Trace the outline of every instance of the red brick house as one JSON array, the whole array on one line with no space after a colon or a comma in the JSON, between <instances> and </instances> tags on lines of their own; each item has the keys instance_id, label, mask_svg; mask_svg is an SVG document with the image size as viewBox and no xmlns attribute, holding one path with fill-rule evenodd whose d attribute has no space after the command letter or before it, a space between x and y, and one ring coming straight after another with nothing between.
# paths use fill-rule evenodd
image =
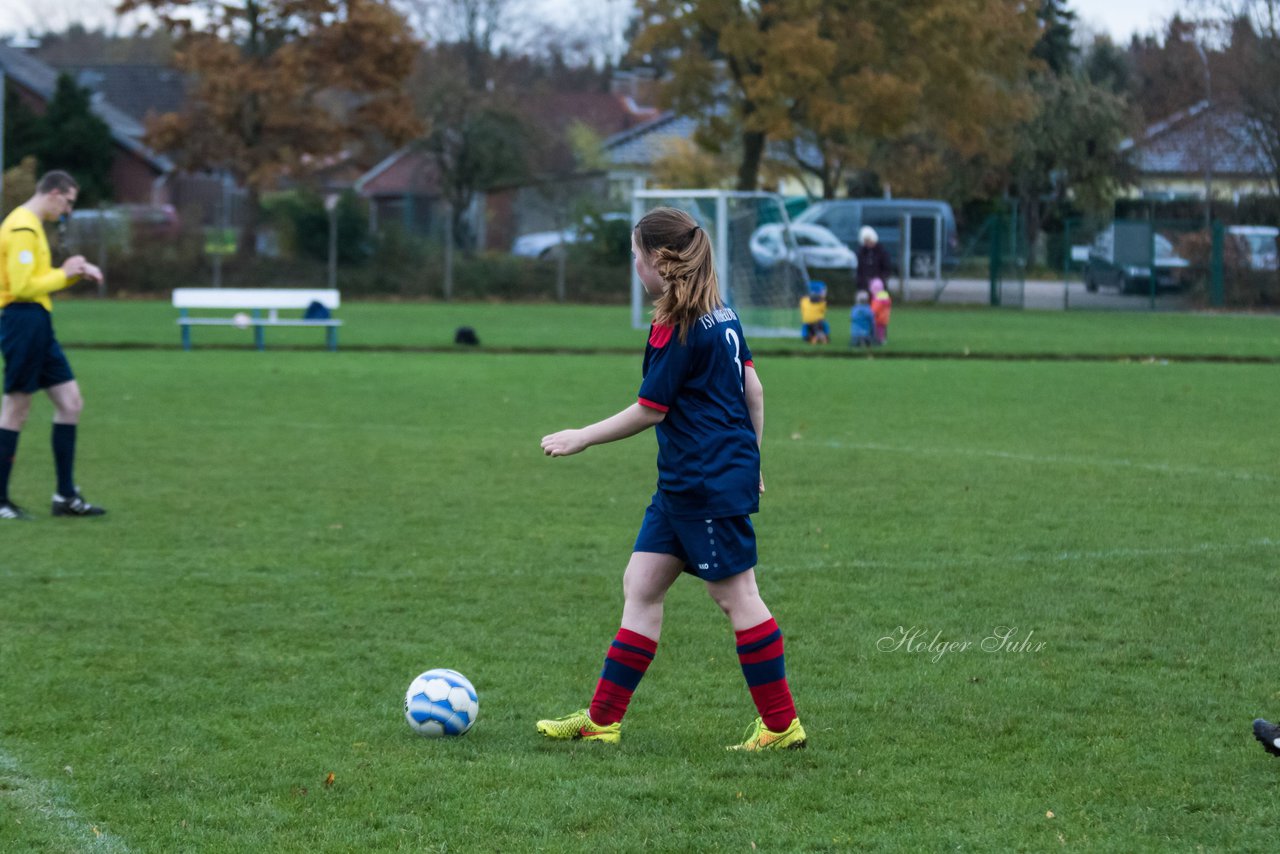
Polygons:
<instances>
[{"instance_id":1,"label":"red brick house","mask_svg":"<svg viewBox=\"0 0 1280 854\"><path fill-rule=\"evenodd\" d=\"M423 234L435 230L441 222L439 176L429 155L413 145L400 149L359 178L354 188L371 203L371 226L375 229L389 221L401 222L408 231ZM598 92L568 92L531 96L523 104L524 113L558 140L550 158L557 171L551 183L560 186L577 181L590 183L599 179L596 175L574 175L573 158L565 133L575 122L584 124L604 139L651 119L658 111L637 107L634 100L626 94ZM507 250L517 234L554 227L554 219L548 209L553 206L537 186L497 188L480 195L468 216L482 249Z\"/></svg>"},{"instance_id":2,"label":"red brick house","mask_svg":"<svg viewBox=\"0 0 1280 854\"><path fill-rule=\"evenodd\" d=\"M141 121L116 107L100 96L95 96L92 106L93 112L108 125L116 149L110 177L117 202L145 204L163 204L172 202L171 180L176 170L171 160L147 147L142 140L145 130ZM12 46L0 44L0 68L17 97L36 114L42 114L55 91L60 71Z\"/></svg>"}]
</instances>

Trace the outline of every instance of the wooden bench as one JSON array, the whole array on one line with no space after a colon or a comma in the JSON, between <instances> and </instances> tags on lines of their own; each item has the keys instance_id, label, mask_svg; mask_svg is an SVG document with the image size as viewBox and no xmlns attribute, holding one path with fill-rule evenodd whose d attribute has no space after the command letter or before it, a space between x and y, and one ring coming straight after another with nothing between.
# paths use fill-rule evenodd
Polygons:
<instances>
[{"instance_id":1,"label":"wooden bench","mask_svg":"<svg viewBox=\"0 0 1280 854\"><path fill-rule=\"evenodd\" d=\"M304 311L317 302L330 312L340 307L339 291L330 289L191 288L175 288L171 302L179 311L178 323L181 328L183 350L191 350L191 327L196 326L226 326L253 327L256 349L265 350L265 326L290 327L312 326L326 328L326 344L329 351L337 351L337 329L343 321L331 318L279 317L279 311ZM241 315L191 316L191 310L238 311Z\"/></svg>"}]
</instances>

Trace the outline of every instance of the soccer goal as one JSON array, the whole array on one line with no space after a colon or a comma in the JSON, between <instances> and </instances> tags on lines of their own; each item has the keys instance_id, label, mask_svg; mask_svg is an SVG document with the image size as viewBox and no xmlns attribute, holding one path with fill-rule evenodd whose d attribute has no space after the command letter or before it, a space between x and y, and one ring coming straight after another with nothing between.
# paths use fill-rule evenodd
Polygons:
<instances>
[{"instance_id":1,"label":"soccer goal","mask_svg":"<svg viewBox=\"0 0 1280 854\"><path fill-rule=\"evenodd\" d=\"M799 299L807 293L809 276L794 236L782 197L774 193L709 190L636 190L632 205L633 223L656 207L674 207L688 212L711 237L721 291L726 303L736 311L748 335L775 337L796 336L799 330ZM632 268L632 324L637 329L648 325L649 300Z\"/></svg>"}]
</instances>

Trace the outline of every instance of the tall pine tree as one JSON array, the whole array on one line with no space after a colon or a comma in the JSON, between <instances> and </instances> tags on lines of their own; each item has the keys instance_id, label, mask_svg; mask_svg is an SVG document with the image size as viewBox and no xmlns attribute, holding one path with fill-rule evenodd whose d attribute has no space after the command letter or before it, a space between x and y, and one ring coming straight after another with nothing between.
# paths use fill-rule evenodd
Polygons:
<instances>
[{"instance_id":1,"label":"tall pine tree","mask_svg":"<svg viewBox=\"0 0 1280 854\"><path fill-rule=\"evenodd\" d=\"M1067 9L1064 0L1041 0L1038 16L1041 26L1041 35L1032 51L1032 56L1044 62L1053 74L1059 76L1069 73L1072 69L1077 51L1073 41L1076 12Z\"/></svg>"},{"instance_id":2,"label":"tall pine tree","mask_svg":"<svg viewBox=\"0 0 1280 854\"><path fill-rule=\"evenodd\" d=\"M41 172L59 168L71 173L80 185L79 203L90 206L112 196L110 176L114 154L114 146L109 126L91 110L92 92L81 87L67 74L60 74L55 92L39 122L39 136L36 152Z\"/></svg>"},{"instance_id":3,"label":"tall pine tree","mask_svg":"<svg viewBox=\"0 0 1280 854\"><path fill-rule=\"evenodd\" d=\"M17 165L26 157L36 155L40 145L43 129L40 119L18 95L11 80L6 77L4 124L4 159L3 168L8 169Z\"/></svg>"},{"instance_id":4,"label":"tall pine tree","mask_svg":"<svg viewBox=\"0 0 1280 854\"><path fill-rule=\"evenodd\" d=\"M1034 116L1021 127L1011 173L1013 194L1019 199L1022 226L1030 244L1036 246L1043 231L1059 231L1068 217L1083 213L1102 218L1110 214L1120 187L1130 178L1131 166L1118 146L1128 133L1131 108L1123 96L1113 91L1107 83L1095 83L1077 60L1078 51L1073 43L1075 15L1058 0L1043 0L1038 11L1042 33L1031 54L1043 64L1030 82L1037 104Z\"/></svg>"}]
</instances>

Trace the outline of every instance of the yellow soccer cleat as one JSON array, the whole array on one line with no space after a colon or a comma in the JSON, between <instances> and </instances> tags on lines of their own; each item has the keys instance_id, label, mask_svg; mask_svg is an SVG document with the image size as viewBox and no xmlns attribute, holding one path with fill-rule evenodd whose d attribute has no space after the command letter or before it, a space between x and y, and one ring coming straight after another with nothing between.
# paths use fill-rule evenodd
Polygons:
<instances>
[{"instance_id":1,"label":"yellow soccer cleat","mask_svg":"<svg viewBox=\"0 0 1280 854\"><path fill-rule=\"evenodd\" d=\"M551 739L570 740L598 741L614 744L619 743L621 723L617 722L607 725L596 725L589 719L588 710L584 709L558 719L547 719L538 721L536 726L539 733Z\"/></svg>"},{"instance_id":2,"label":"yellow soccer cleat","mask_svg":"<svg viewBox=\"0 0 1280 854\"><path fill-rule=\"evenodd\" d=\"M807 736L798 719L793 719L788 727L783 732L775 732L765 727L761 718L757 718L747 730L747 737L743 743L729 746L727 750L744 750L748 751L802 749L807 746Z\"/></svg>"}]
</instances>

